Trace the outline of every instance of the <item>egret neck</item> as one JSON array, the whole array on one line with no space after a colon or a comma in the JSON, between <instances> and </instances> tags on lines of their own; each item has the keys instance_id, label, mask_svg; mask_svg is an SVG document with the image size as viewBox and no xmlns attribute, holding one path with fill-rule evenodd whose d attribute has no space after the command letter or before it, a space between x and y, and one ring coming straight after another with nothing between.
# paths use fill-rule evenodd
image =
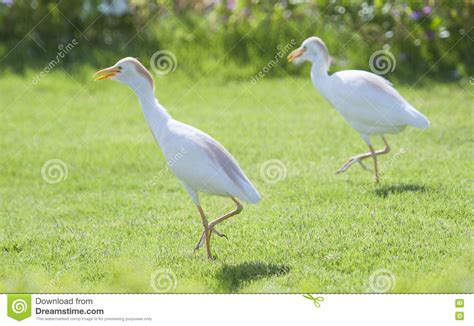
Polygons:
<instances>
[{"instance_id":1,"label":"egret neck","mask_svg":"<svg viewBox=\"0 0 474 326\"><path fill-rule=\"evenodd\" d=\"M311 74L311 79L313 83L320 92L324 94L325 92L325 87L327 84L329 76L328 72L328 68L329 68L324 60L316 60L316 59L312 61Z\"/></svg>"},{"instance_id":2,"label":"egret neck","mask_svg":"<svg viewBox=\"0 0 474 326\"><path fill-rule=\"evenodd\" d=\"M155 138L161 147L161 143L160 141L163 135L163 133L167 131L167 124L171 117L168 113L165 108L160 105L158 101L154 96L153 87L149 84L145 82L141 82L138 87L131 87L134 92L138 98L143 112L147 122Z\"/></svg>"}]
</instances>

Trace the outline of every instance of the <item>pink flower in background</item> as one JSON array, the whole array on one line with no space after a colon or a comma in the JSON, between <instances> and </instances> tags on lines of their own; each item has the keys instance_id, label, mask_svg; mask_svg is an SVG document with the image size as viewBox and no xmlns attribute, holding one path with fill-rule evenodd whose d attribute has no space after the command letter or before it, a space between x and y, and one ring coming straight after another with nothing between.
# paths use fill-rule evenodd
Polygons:
<instances>
[{"instance_id":1,"label":"pink flower in background","mask_svg":"<svg viewBox=\"0 0 474 326\"><path fill-rule=\"evenodd\" d=\"M232 10L235 8L236 1L234 0L229 0L227 3L227 9Z\"/></svg>"},{"instance_id":2,"label":"pink flower in background","mask_svg":"<svg viewBox=\"0 0 474 326\"><path fill-rule=\"evenodd\" d=\"M424 6L422 10L425 15L427 15L431 13L432 12L432 8L429 6Z\"/></svg>"}]
</instances>

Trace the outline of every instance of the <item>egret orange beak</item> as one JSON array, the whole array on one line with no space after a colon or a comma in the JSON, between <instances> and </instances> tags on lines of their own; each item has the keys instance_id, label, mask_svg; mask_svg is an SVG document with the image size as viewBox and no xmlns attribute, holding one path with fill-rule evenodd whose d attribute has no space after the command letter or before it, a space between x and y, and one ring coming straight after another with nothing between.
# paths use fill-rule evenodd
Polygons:
<instances>
[{"instance_id":1,"label":"egret orange beak","mask_svg":"<svg viewBox=\"0 0 474 326\"><path fill-rule=\"evenodd\" d=\"M107 68L100 70L93 74L95 75L93 76L100 75L93 80L96 81L109 78L114 76L118 74L121 71L117 68L112 66L112 67Z\"/></svg>"},{"instance_id":2,"label":"egret orange beak","mask_svg":"<svg viewBox=\"0 0 474 326\"><path fill-rule=\"evenodd\" d=\"M289 54L287 58L289 62L291 62L303 55L305 51L305 49L301 48L301 47L293 51Z\"/></svg>"}]
</instances>

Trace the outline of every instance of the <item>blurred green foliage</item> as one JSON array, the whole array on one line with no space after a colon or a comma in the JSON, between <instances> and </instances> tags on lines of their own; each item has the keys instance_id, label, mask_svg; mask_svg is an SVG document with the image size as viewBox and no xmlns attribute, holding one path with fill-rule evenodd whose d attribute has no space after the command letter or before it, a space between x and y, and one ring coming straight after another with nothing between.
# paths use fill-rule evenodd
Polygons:
<instances>
[{"instance_id":1,"label":"blurred green foliage","mask_svg":"<svg viewBox=\"0 0 474 326\"><path fill-rule=\"evenodd\" d=\"M474 74L472 53L474 49L473 0L439 1L435 0L415 1L370 1L362 2L346 0L292 0L288 1L240 0L215 1L205 0L188 1L142 0L99 0L65 1L39 0L1 0L0 5L0 57L2 69L21 71L30 66L43 66L57 54L58 48L76 39L79 44L61 63L68 67L78 62L94 65L107 65L124 56L138 56L146 63L155 51L162 49L172 50L178 59L180 70L192 75L216 73L226 76L246 78L257 73L291 40L299 44L307 37L317 35L325 41L333 57L333 69L368 69L369 56L377 50L386 49L393 53L397 61L397 68L390 77L411 79L424 74L446 80L454 80ZM302 70L291 67L282 58L276 68L269 71L268 75L300 74Z\"/></svg>"}]
</instances>

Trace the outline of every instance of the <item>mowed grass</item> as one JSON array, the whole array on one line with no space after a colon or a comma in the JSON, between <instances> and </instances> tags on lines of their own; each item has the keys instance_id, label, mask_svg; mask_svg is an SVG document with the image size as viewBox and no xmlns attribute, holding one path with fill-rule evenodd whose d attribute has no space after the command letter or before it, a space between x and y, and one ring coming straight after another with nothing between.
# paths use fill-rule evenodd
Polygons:
<instances>
[{"instance_id":1,"label":"mowed grass","mask_svg":"<svg viewBox=\"0 0 474 326\"><path fill-rule=\"evenodd\" d=\"M219 230L227 234L228 240L214 236L211 246L218 260L208 261L204 250L192 253L202 231L199 214L179 182L165 167L165 161L148 129L135 95L124 86L110 81L91 83L90 72L73 76L57 69L32 86L33 72L23 76L7 74L0 77L1 142L0 292L255 292L259 293L290 292L372 292L369 279L383 270L390 270L388 292L474 292L473 268L472 161L472 107L474 86L468 84L434 84L420 88L395 85L406 98L430 118L432 125L426 132L408 127L402 134L387 136L393 152L380 158L381 182L375 186L370 173L355 165L341 176L334 173L349 157L368 150L362 140L314 89L309 78L262 79L254 85L249 81L223 82L214 78L190 79L175 73L156 79L156 96L175 118L205 131L224 144L235 157L262 194L262 201L257 205L245 205L242 214L221 224ZM60 159L67 165L67 178L56 184L46 183L41 174L42 165L50 159ZM231 200L201 194L203 207L211 220L233 208ZM380 139L375 139L376 147L382 147Z\"/></svg>"}]
</instances>

